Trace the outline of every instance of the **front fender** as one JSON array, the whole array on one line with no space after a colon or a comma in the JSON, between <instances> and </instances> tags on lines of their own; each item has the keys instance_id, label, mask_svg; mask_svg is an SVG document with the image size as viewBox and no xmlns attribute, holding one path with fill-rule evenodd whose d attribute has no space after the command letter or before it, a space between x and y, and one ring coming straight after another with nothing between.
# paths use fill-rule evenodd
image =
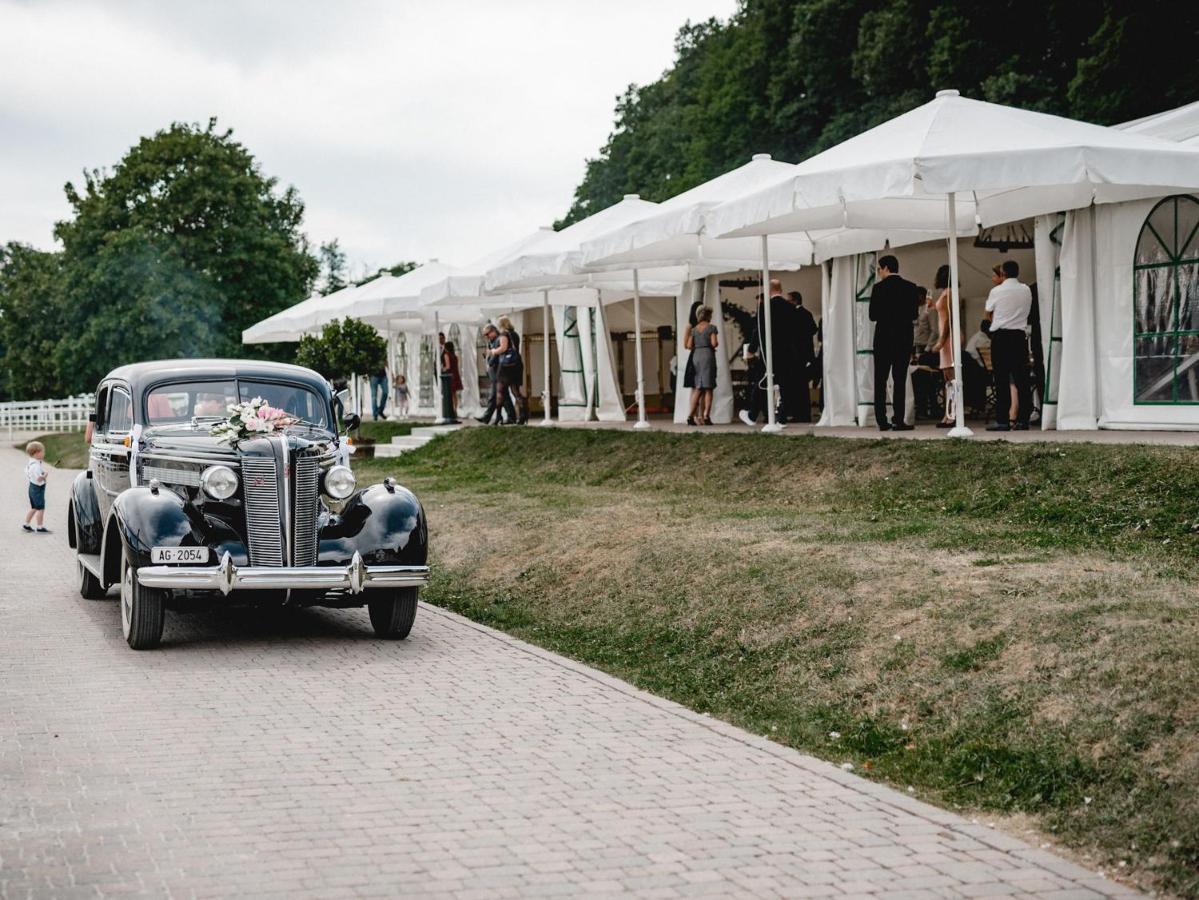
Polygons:
<instances>
[{"instance_id":1,"label":"front fender","mask_svg":"<svg viewBox=\"0 0 1199 900\"><path fill-rule=\"evenodd\" d=\"M68 536L70 546L85 554L98 554L101 550L103 523L95 491L95 483L90 472L85 471L78 474L72 483L70 499L72 516L68 523Z\"/></svg>"},{"instance_id":2,"label":"front fender","mask_svg":"<svg viewBox=\"0 0 1199 900\"><path fill-rule=\"evenodd\" d=\"M150 565L151 549L156 546L174 546L203 544L193 533L193 525L187 515L184 500L171 490L159 489L156 494L147 487L136 487L125 490L115 499L112 515L114 529L138 566Z\"/></svg>"},{"instance_id":3,"label":"front fender","mask_svg":"<svg viewBox=\"0 0 1199 900\"><path fill-rule=\"evenodd\" d=\"M321 564L344 564L350 562L357 551L366 564L424 565L427 560L427 527L423 508L414 494L403 487L378 484L360 491L348 502L339 515L331 516L319 534L320 547L319 560Z\"/></svg>"}]
</instances>

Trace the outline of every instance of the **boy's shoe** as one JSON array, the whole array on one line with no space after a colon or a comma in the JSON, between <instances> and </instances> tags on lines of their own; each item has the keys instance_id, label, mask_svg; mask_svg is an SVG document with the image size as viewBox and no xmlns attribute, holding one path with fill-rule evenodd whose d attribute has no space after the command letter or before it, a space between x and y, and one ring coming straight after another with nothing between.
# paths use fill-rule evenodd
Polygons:
<instances>
[{"instance_id":1,"label":"boy's shoe","mask_svg":"<svg viewBox=\"0 0 1199 900\"><path fill-rule=\"evenodd\" d=\"M747 410L741 410L738 415L741 421L748 427L756 427L756 421L752 418Z\"/></svg>"},{"instance_id":2,"label":"boy's shoe","mask_svg":"<svg viewBox=\"0 0 1199 900\"><path fill-rule=\"evenodd\" d=\"M22 524L22 530L26 532L33 533L34 529L28 523Z\"/></svg>"},{"instance_id":3,"label":"boy's shoe","mask_svg":"<svg viewBox=\"0 0 1199 900\"><path fill-rule=\"evenodd\" d=\"M44 527L39 527L35 529L35 533L42 534L48 534L52 533L51 530L43 526Z\"/></svg>"}]
</instances>

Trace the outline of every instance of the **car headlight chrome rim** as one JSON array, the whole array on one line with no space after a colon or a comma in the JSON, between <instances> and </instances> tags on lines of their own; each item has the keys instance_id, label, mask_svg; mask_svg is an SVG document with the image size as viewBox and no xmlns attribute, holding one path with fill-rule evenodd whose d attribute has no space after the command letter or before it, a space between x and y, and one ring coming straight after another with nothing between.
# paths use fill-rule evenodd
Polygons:
<instances>
[{"instance_id":1,"label":"car headlight chrome rim","mask_svg":"<svg viewBox=\"0 0 1199 900\"><path fill-rule=\"evenodd\" d=\"M237 474L227 466L219 465L209 467L203 471L200 477L200 487L207 496L217 500L226 500L233 496L238 487L239 481Z\"/></svg>"},{"instance_id":2,"label":"car headlight chrome rim","mask_svg":"<svg viewBox=\"0 0 1199 900\"><path fill-rule=\"evenodd\" d=\"M350 496L356 485L356 479L350 468L342 465L335 465L328 470L324 478L325 491L328 496L336 500L343 500Z\"/></svg>"}]
</instances>

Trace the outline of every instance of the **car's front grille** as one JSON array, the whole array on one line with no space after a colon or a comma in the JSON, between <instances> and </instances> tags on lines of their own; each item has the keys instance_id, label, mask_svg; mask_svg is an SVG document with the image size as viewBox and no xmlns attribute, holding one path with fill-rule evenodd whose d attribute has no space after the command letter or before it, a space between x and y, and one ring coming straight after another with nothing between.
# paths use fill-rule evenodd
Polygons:
<instances>
[{"instance_id":1,"label":"car's front grille","mask_svg":"<svg viewBox=\"0 0 1199 900\"><path fill-rule=\"evenodd\" d=\"M189 467L178 465L163 465L146 464L142 466L141 479L141 484L148 484L151 479L155 479L164 484L181 485L191 487L198 487L200 483L201 468L193 466Z\"/></svg>"},{"instance_id":2,"label":"car's front grille","mask_svg":"<svg viewBox=\"0 0 1199 900\"><path fill-rule=\"evenodd\" d=\"M293 524L294 530L292 564L298 566L315 565L317 561L317 525L320 466L318 457L311 455L296 456L294 467L295 477L293 494L294 500Z\"/></svg>"},{"instance_id":3,"label":"car's front grille","mask_svg":"<svg viewBox=\"0 0 1199 900\"><path fill-rule=\"evenodd\" d=\"M279 492L276 463L272 457L242 457L241 465L245 496L245 512L251 565L262 566L280 566L284 565L280 515Z\"/></svg>"}]
</instances>

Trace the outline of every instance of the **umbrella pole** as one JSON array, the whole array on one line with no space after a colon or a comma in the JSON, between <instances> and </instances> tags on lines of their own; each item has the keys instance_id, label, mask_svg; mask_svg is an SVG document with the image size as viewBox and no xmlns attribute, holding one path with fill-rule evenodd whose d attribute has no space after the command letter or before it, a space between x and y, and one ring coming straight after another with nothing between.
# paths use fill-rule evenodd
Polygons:
<instances>
[{"instance_id":1,"label":"umbrella pole","mask_svg":"<svg viewBox=\"0 0 1199 900\"><path fill-rule=\"evenodd\" d=\"M633 289L634 311L636 366L636 400L638 407L638 419L633 427L637 430L647 430L651 428L646 418L645 401L645 387L642 352L641 315L641 299L639 285L639 273L637 268L633 268Z\"/></svg>"},{"instance_id":2,"label":"umbrella pole","mask_svg":"<svg viewBox=\"0 0 1199 900\"><path fill-rule=\"evenodd\" d=\"M767 411L768 421L762 430L766 433L777 433L782 431L785 426L776 421L776 407L774 394L773 349L773 337L768 254L768 235L761 235L763 302L764 306L766 331L765 340L767 396Z\"/></svg>"},{"instance_id":3,"label":"umbrella pole","mask_svg":"<svg viewBox=\"0 0 1199 900\"><path fill-rule=\"evenodd\" d=\"M970 437L974 433L964 424L964 412L962 382L960 327L960 294L958 278L957 229L956 196L954 192L949 192L948 196L949 254L951 301L952 305L950 341L953 354L954 370L953 392L955 405L956 425L947 432L949 437Z\"/></svg>"},{"instance_id":4,"label":"umbrella pole","mask_svg":"<svg viewBox=\"0 0 1199 900\"><path fill-rule=\"evenodd\" d=\"M543 364L544 368L543 383L543 416L542 425L551 425L551 402L552 398L551 387L550 321L550 309L548 299L548 291L542 291L543 303L542 307L543 317Z\"/></svg>"}]
</instances>

